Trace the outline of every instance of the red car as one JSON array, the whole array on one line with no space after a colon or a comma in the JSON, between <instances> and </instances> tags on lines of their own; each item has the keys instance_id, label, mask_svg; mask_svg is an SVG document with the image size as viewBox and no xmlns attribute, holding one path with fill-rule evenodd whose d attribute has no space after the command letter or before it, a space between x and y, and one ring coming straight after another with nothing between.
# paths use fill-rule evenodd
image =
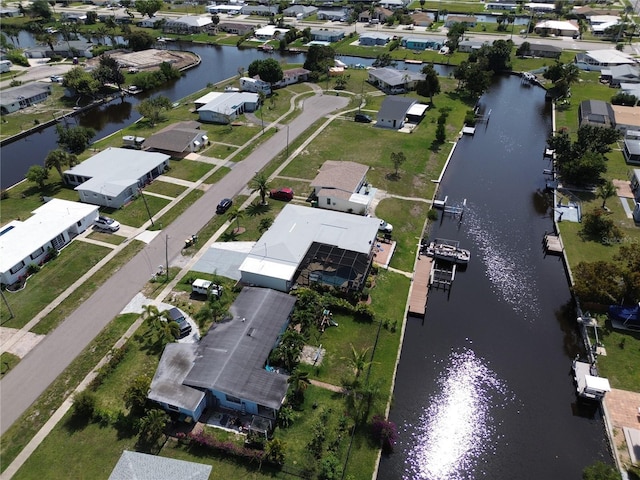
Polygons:
<instances>
[{"instance_id":1,"label":"red car","mask_svg":"<svg viewBox=\"0 0 640 480\"><path fill-rule=\"evenodd\" d=\"M274 199L288 201L293 199L294 193L293 189L289 188L282 188L278 189L274 189L270 191L270 197Z\"/></svg>"}]
</instances>

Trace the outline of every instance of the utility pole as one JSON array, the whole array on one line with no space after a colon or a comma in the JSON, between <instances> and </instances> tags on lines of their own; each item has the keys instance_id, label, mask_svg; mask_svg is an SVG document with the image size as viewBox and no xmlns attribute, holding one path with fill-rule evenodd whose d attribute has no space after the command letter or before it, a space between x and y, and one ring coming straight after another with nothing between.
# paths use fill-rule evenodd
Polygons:
<instances>
[{"instance_id":1,"label":"utility pole","mask_svg":"<svg viewBox=\"0 0 640 480\"><path fill-rule=\"evenodd\" d=\"M0 294L7 308L10 315L10 319L14 318L14 314L6 298L3 290L1 288L0 290Z\"/></svg>"},{"instance_id":2,"label":"utility pole","mask_svg":"<svg viewBox=\"0 0 640 480\"><path fill-rule=\"evenodd\" d=\"M139 189L140 196L142 197L144 203L152 226L156 226L155 225L152 218L152 214L151 213L145 197L143 194L142 189Z\"/></svg>"},{"instance_id":3,"label":"utility pole","mask_svg":"<svg viewBox=\"0 0 640 480\"><path fill-rule=\"evenodd\" d=\"M289 156L289 124L287 124L287 129L286 152L286 158L290 157Z\"/></svg>"},{"instance_id":4,"label":"utility pole","mask_svg":"<svg viewBox=\"0 0 640 480\"><path fill-rule=\"evenodd\" d=\"M168 240L169 238L167 233L165 236L165 258L166 266L165 270L166 272L166 278L167 284L169 281L169 276L168 247Z\"/></svg>"}]
</instances>

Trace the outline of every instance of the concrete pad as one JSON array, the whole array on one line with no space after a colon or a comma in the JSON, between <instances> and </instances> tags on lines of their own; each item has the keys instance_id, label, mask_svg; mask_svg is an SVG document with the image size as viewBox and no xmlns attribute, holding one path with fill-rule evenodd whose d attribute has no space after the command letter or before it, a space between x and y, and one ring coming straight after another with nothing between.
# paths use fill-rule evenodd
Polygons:
<instances>
[{"instance_id":1,"label":"concrete pad","mask_svg":"<svg viewBox=\"0 0 640 480\"><path fill-rule=\"evenodd\" d=\"M34 348L39 342L45 338L45 335L40 335L29 332L22 332L17 329L5 327L0 327L0 345L4 346L6 343L16 335L20 336L19 340L12 345L7 349L2 348L2 350L22 358Z\"/></svg>"},{"instance_id":2,"label":"concrete pad","mask_svg":"<svg viewBox=\"0 0 640 480\"><path fill-rule=\"evenodd\" d=\"M135 238L148 244L149 243L161 232L159 231L151 231L145 230L136 236Z\"/></svg>"},{"instance_id":3,"label":"concrete pad","mask_svg":"<svg viewBox=\"0 0 640 480\"><path fill-rule=\"evenodd\" d=\"M627 180L621 180L613 179L612 182L616 188L617 192L617 196L631 199L635 199L632 191L630 182Z\"/></svg>"},{"instance_id":4,"label":"concrete pad","mask_svg":"<svg viewBox=\"0 0 640 480\"><path fill-rule=\"evenodd\" d=\"M235 280L240 280L240 272L238 269L248 254L254 246L255 242L218 242L213 244L201 257L192 268L195 271L206 273L215 274Z\"/></svg>"}]
</instances>

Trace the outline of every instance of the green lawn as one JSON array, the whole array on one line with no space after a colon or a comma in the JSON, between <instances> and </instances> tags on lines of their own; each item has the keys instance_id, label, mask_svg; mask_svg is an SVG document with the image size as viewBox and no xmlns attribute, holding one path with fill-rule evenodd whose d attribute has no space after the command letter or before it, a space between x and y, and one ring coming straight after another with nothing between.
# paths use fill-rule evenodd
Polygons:
<instances>
[{"instance_id":1,"label":"green lawn","mask_svg":"<svg viewBox=\"0 0 640 480\"><path fill-rule=\"evenodd\" d=\"M600 325L604 325L604 328L599 329L599 339L602 343L607 351L607 355L602 355L598 357L598 364L599 374L604 377L608 378L613 388L622 389L640 393L640 377L638 374L638 366L640 362L640 332L620 331L614 330L608 321L600 321Z\"/></svg>"},{"instance_id":2,"label":"green lawn","mask_svg":"<svg viewBox=\"0 0 640 480\"><path fill-rule=\"evenodd\" d=\"M156 180L144 188L144 192L151 192L167 196L173 197L177 197L186 190L186 187L179 185L167 182L160 180Z\"/></svg>"}]
</instances>

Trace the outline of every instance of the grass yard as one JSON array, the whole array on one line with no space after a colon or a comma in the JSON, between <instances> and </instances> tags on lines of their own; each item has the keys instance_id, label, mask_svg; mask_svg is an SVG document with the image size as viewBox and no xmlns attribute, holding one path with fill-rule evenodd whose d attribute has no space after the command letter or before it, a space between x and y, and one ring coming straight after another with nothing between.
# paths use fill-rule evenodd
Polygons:
<instances>
[{"instance_id":1,"label":"grass yard","mask_svg":"<svg viewBox=\"0 0 640 480\"><path fill-rule=\"evenodd\" d=\"M134 227L140 227L149 220L149 215L154 216L167 205L171 202L167 199L161 198L155 196L140 194L132 201L119 209L102 208L101 212L119 221L122 225L126 225Z\"/></svg>"},{"instance_id":2,"label":"grass yard","mask_svg":"<svg viewBox=\"0 0 640 480\"><path fill-rule=\"evenodd\" d=\"M209 147L201 153L210 157L222 159L226 159L230 155L237 151L240 147L239 146L231 145L220 143L214 143Z\"/></svg>"},{"instance_id":3,"label":"grass yard","mask_svg":"<svg viewBox=\"0 0 640 480\"><path fill-rule=\"evenodd\" d=\"M607 351L607 356L598 356L598 369L601 376L608 378L613 388L627 390L635 392L640 392L640 377L638 374L638 365L640 365L640 332L622 331L618 331L613 329L608 321L604 319L599 319L599 324L604 326L599 332L599 339L604 345Z\"/></svg>"},{"instance_id":4,"label":"grass yard","mask_svg":"<svg viewBox=\"0 0 640 480\"><path fill-rule=\"evenodd\" d=\"M99 230L94 230L86 236L87 238L107 243L114 245L119 245L123 243L126 239L123 237L116 234L104 232Z\"/></svg>"},{"instance_id":5,"label":"grass yard","mask_svg":"<svg viewBox=\"0 0 640 480\"><path fill-rule=\"evenodd\" d=\"M177 197L184 192L187 188L183 186L172 183L166 182L161 179L157 179L148 185L144 188L144 192L150 192L159 194L171 197Z\"/></svg>"},{"instance_id":6,"label":"grass yard","mask_svg":"<svg viewBox=\"0 0 640 480\"><path fill-rule=\"evenodd\" d=\"M184 198L174 205L173 205L171 209L161 216L154 219L154 226L149 229L151 230L159 230L168 225L181 215L186 210L198 200L205 193L201 190L197 189L188 193Z\"/></svg>"}]
</instances>

